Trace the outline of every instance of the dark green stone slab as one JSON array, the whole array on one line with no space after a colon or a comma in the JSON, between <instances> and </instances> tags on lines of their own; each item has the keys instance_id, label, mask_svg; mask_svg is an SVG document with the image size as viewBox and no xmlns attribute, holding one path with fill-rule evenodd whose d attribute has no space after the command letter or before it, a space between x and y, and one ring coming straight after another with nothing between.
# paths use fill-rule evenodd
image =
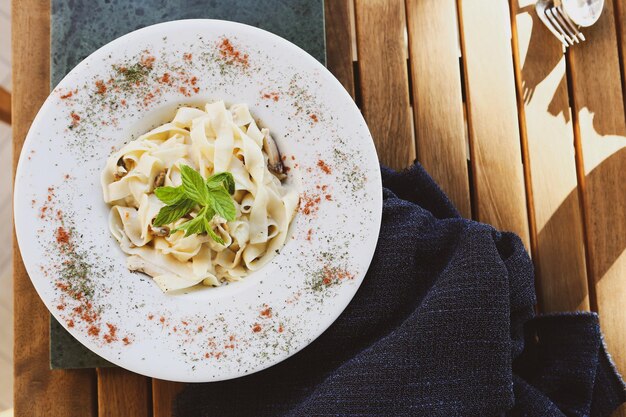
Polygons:
<instances>
[{"instance_id":1,"label":"dark green stone slab","mask_svg":"<svg viewBox=\"0 0 626 417\"><path fill-rule=\"evenodd\" d=\"M54 87L68 71L96 49L116 38L129 32L149 25L166 21L194 18L209 18L229 20L244 23L270 31L289 40L307 51L321 62L325 64L324 11L323 0L158 0L52 0L51 46L51 82Z\"/></svg>"},{"instance_id":2,"label":"dark green stone slab","mask_svg":"<svg viewBox=\"0 0 626 417\"><path fill-rule=\"evenodd\" d=\"M50 319L50 368L55 369L90 368L99 367L109 367L114 365L94 353L85 347L73 337L52 317Z\"/></svg>"}]
</instances>

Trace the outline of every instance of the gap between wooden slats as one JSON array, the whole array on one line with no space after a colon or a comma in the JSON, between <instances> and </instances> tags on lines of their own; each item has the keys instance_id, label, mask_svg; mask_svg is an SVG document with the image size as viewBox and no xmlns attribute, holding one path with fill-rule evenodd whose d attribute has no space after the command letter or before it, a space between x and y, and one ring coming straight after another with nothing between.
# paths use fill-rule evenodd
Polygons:
<instances>
[{"instance_id":1,"label":"gap between wooden slats","mask_svg":"<svg viewBox=\"0 0 626 417\"><path fill-rule=\"evenodd\" d=\"M572 48L568 51L569 86L572 97L578 170L584 211L587 264L592 308L598 311L608 350L622 375L626 370L626 334L624 324L624 306L626 302L626 287L623 280L626 275L626 193L623 188L626 183L626 127L621 78L625 76L619 58L616 20L612 1L606 1L601 19L593 26L584 30L587 41L582 47ZM626 415L626 408L621 407L621 416Z\"/></svg>"},{"instance_id":2,"label":"gap between wooden slats","mask_svg":"<svg viewBox=\"0 0 626 417\"><path fill-rule=\"evenodd\" d=\"M19 417L40 417L96 416L96 378L93 370L50 371L49 366L49 313L39 298L29 279L14 238L13 266L14 272L14 416ZM15 169L26 134L37 111L47 96L49 89L49 68L50 46L49 40L50 20L50 4L48 0L20 0L12 4L13 82L13 169Z\"/></svg>"},{"instance_id":3,"label":"gap between wooden slats","mask_svg":"<svg viewBox=\"0 0 626 417\"><path fill-rule=\"evenodd\" d=\"M520 236L525 245L529 248L529 233L523 169L522 164L514 73L510 40L510 27L508 5L500 0L457 0L465 83L465 91L472 172L472 185L475 198L471 205L479 220L488 223L501 230L513 231Z\"/></svg>"},{"instance_id":4,"label":"gap between wooden slats","mask_svg":"<svg viewBox=\"0 0 626 417\"><path fill-rule=\"evenodd\" d=\"M412 90L417 156L420 162L446 193L464 217L471 218L471 212L467 162L464 114L458 51L457 13L455 0L406 0L406 9L410 63L410 76Z\"/></svg>"},{"instance_id":5,"label":"gap between wooden slats","mask_svg":"<svg viewBox=\"0 0 626 417\"><path fill-rule=\"evenodd\" d=\"M403 0L356 0L354 4L358 54L359 80L361 96L362 111L367 122L375 143L380 161L388 166L397 169L405 168L415 160L415 146L409 97L406 48L405 39L405 13Z\"/></svg>"},{"instance_id":6,"label":"gap between wooden slats","mask_svg":"<svg viewBox=\"0 0 626 417\"><path fill-rule=\"evenodd\" d=\"M573 128L567 88L566 65L561 44L547 29L538 18L533 0L510 0L513 53L516 81L521 141L527 192L531 247L535 266L536 284L541 310L545 312L562 311L589 310L589 305L583 236L583 224L579 198L573 140Z\"/></svg>"}]
</instances>

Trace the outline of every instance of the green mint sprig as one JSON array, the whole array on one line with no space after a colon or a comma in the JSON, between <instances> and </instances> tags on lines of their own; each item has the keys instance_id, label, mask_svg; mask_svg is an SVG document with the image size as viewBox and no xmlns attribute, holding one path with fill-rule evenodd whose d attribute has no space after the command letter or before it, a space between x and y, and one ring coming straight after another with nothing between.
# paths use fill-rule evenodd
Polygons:
<instances>
[{"instance_id":1,"label":"green mint sprig","mask_svg":"<svg viewBox=\"0 0 626 417\"><path fill-rule=\"evenodd\" d=\"M170 224L185 216L196 207L201 207L197 216L171 230L171 233L181 230L185 232L185 237L195 234L206 233L215 241L223 245L225 241L213 231L210 223L214 216L218 215L229 221L235 220L236 210L231 196L235 191L235 184L232 174L227 172L219 173L211 176L205 180L197 171L186 165L180 165L182 185L177 187L159 187L155 189L156 196L166 205L162 207L153 222L154 227Z\"/></svg>"}]
</instances>

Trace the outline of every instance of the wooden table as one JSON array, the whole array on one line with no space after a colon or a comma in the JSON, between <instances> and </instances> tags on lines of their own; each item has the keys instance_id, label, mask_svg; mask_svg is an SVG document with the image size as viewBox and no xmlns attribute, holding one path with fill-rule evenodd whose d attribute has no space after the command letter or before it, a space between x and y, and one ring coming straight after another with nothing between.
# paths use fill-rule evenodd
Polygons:
<instances>
[{"instance_id":1,"label":"wooden table","mask_svg":"<svg viewBox=\"0 0 626 417\"><path fill-rule=\"evenodd\" d=\"M396 168L406 167L417 157L448 194L463 215L518 233L532 254L537 273L536 284L540 312L590 310L599 312L608 347L622 374L626 374L626 131L625 109L626 65L626 3L608 0L599 23L584 31L588 41L563 53L561 44L539 23L532 0L376 0L326 0L328 66L356 100L370 127L382 162ZM15 416L168 416L174 396L182 385L143 377L120 369L50 371L48 365L48 313L32 287L17 249L15 253ZM22 0L13 2L13 118L15 163L32 119L49 92L49 42L50 8L47 0Z\"/></svg>"}]
</instances>

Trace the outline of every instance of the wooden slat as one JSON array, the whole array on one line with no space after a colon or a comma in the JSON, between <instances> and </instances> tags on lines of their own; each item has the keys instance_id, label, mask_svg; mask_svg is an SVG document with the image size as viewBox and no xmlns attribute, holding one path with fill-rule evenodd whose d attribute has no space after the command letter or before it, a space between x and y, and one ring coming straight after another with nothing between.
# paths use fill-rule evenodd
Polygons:
<instances>
[{"instance_id":1,"label":"wooden slat","mask_svg":"<svg viewBox=\"0 0 626 417\"><path fill-rule=\"evenodd\" d=\"M531 235L536 243L533 252L541 307L544 312L561 311L589 310L589 303L583 237L583 223L579 200L572 126L566 75L566 65L561 43L548 31L536 14L533 0L511 0L513 23L514 54L517 78L518 102L522 140L527 146L532 194L533 217Z\"/></svg>"},{"instance_id":2,"label":"wooden slat","mask_svg":"<svg viewBox=\"0 0 626 417\"><path fill-rule=\"evenodd\" d=\"M464 70L474 196L473 208L478 220L488 223L499 229L513 231L520 236L527 248L529 244L528 222L517 110L514 73L510 37L510 16L507 3L500 0L458 0Z\"/></svg>"},{"instance_id":3,"label":"wooden slat","mask_svg":"<svg viewBox=\"0 0 626 417\"><path fill-rule=\"evenodd\" d=\"M94 416L96 408L96 395L95 373L91 370L53 371L49 370L49 313L39 298L28 277L18 250L14 250L14 410L16 417L57 416ZM23 0L12 4L13 80L13 97L15 111L13 115L14 165L15 169L27 131L40 105L49 93L49 64L50 48L49 44L50 10L49 1L37 0ZM18 247L14 237L14 248Z\"/></svg>"},{"instance_id":4,"label":"wooden slat","mask_svg":"<svg viewBox=\"0 0 626 417\"><path fill-rule=\"evenodd\" d=\"M466 142L459 61L459 43L457 27L457 13L455 0L406 0L406 8L411 69L416 144L418 159L447 194L464 217L471 217L470 197L467 167Z\"/></svg>"},{"instance_id":5,"label":"wooden slat","mask_svg":"<svg viewBox=\"0 0 626 417\"><path fill-rule=\"evenodd\" d=\"M415 147L410 108L406 48L405 41L405 8L402 0L355 0L356 29L362 110L375 142L380 162L396 169L405 168L415 160Z\"/></svg>"},{"instance_id":6,"label":"wooden slat","mask_svg":"<svg viewBox=\"0 0 626 417\"><path fill-rule=\"evenodd\" d=\"M178 394L184 388L185 384L181 383L152 379L152 386L153 410L153 417L168 417L172 416L172 413L175 399Z\"/></svg>"},{"instance_id":7,"label":"wooden slat","mask_svg":"<svg viewBox=\"0 0 626 417\"><path fill-rule=\"evenodd\" d=\"M580 181L583 188L583 194L588 269L591 284L595 291L595 303L591 300L598 310L608 349L622 375L626 372L626 334L624 320L624 307L626 303L626 287L624 279L626 275L626 169L626 126L615 25L612 2L607 0L602 16L596 25L584 30L588 40L583 47L570 49L568 62L570 69L576 143L579 156Z\"/></svg>"},{"instance_id":8,"label":"wooden slat","mask_svg":"<svg viewBox=\"0 0 626 417\"><path fill-rule=\"evenodd\" d=\"M130 372L120 368L100 368L98 371L98 417L148 417L152 415L151 408L151 379Z\"/></svg>"},{"instance_id":9,"label":"wooden slat","mask_svg":"<svg viewBox=\"0 0 626 417\"><path fill-rule=\"evenodd\" d=\"M6 123L11 124L11 97L9 93L4 89L0 87L0 120Z\"/></svg>"},{"instance_id":10,"label":"wooden slat","mask_svg":"<svg viewBox=\"0 0 626 417\"><path fill-rule=\"evenodd\" d=\"M351 38L352 34L350 23L350 2L353 0L333 0L324 2L325 6L326 49L327 65L329 69L338 79L353 98L355 97L352 52L352 42Z\"/></svg>"}]
</instances>

